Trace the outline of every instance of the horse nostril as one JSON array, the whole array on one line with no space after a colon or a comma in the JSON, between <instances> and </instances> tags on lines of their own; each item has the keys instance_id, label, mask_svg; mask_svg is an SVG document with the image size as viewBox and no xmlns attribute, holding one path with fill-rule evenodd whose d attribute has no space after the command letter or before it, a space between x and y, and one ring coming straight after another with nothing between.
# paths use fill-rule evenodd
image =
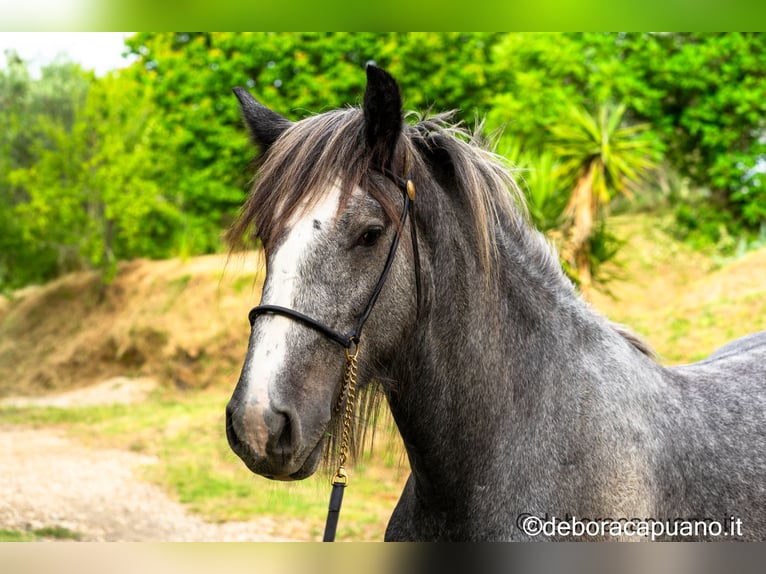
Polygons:
<instances>
[{"instance_id":1,"label":"horse nostril","mask_svg":"<svg viewBox=\"0 0 766 574\"><path fill-rule=\"evenodd\" d=\"M264 409L251 405L244 407L240 404L230 402L226 409L226 435L231 448L255 473L281 477L281 472L274 472L291 463L300 448L299 424L293 415L293 410L286 408L275 408L272 404Z\"/></svg>"},{"instance_id":2,"label":"horse nostril","mask_svg":"<svg viewBox=\"0 0 766 574\"><path fill-rule=\"evenodd\" d=\"M285 421L281 434L278 439L277 446L284 456L290 454L292 450L292 425L289 417L285 414L283 414Z\"/></svg>"},{"instance_id":3,"label":"horse nostril","mask_svg":"<svg viewBox=\"0 0 766 574\"><path fill-rule=\"evenodd\" d=\"M267 449L273 454L281 456L283 459L288 458L292 455L294 446L293 427L289 414L281 411L268 410L264 413L264 417L269 433L269 439Z\"/></svg>"}]
</instances>

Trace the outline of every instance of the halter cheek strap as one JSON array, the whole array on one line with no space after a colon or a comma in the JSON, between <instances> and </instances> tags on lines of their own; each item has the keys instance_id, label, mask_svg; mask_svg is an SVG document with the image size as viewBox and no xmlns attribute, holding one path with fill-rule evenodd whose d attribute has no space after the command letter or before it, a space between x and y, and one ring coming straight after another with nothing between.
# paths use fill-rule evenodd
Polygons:
<instances>
[{"instance_id":1,"label":"halter cheek strap","mask_svg":"<svg viewBox=\"0 0 766 574\"><path fill-rule=\"evenodd\" d=\"M417 308L420 309L420 265L414 213L415 186L411 179L404 179L396 176L386 169L383 174L395 182L403 192L404 202L398 228L395 233L382 271L365 308L356 325L352 330L346 333L342 333L298 311L281 306L264 304L254 307L249 313L249 320L252 327L257 316L268 313L282 315L298 321L307 326L321 333L344 348L349 349L359 343L362 330L371 313L390 272L399 243L401 231L409 214L414 259L417 302Z\"/></svg>"}]
</instances>

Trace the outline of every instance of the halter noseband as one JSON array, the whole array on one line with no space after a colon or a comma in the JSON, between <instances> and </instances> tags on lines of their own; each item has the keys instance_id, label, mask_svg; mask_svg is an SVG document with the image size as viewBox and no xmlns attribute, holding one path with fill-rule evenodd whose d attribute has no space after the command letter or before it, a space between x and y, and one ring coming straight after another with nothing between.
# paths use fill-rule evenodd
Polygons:
<instances>
[{"instance_id":1,"label":"halter noseband","mask_svg":"<svg viewBox=\"0 0 766 574\"><path fill-rule=\"evenodd\" d=\"M253 308L249 313L249 320L252 327L257 316L268 313L282 315L298 321L319 332L346 349L350 349L359 343L363 327L370 315L388 276L398 247L401 232L409 213L414 260L417 300L417 307L420 308L420 268L414 212L415 188L414 184L410 178L400 178L388 170L382 170L383 174L397 185L403 193L404 199L402 213L381 274L372 292L366 307L354 328L346 334L342 333L304 314L289 308L276 305L260 305Z\"/></svg>"}]
</instances>

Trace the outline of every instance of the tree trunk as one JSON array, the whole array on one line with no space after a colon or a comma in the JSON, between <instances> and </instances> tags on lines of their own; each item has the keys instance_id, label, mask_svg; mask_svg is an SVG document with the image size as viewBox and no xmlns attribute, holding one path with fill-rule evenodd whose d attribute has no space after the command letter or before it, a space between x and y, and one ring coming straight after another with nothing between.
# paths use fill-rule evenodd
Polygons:
<instances>
[{"instance_id":1,"label":"tree trunk","mask_svg":"<svg viewBox=\"0 0 766 574\"><path fill-rule=\"evenodd\" d=\"M567 221L567 244L564 249L564 255L576 270L582 291L587 291L591 286L590 243L597 211L597 199L594 194L593 186L594 172L596 168L596 162L591 162L586 168L578 180L565 210Z\"/></svg>"}]
</instances>

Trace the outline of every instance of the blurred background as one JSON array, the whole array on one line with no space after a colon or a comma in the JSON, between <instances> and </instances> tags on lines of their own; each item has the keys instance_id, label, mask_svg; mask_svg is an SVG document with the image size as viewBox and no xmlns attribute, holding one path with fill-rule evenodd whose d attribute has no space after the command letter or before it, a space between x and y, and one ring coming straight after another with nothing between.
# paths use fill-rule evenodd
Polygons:
<instances>
[{"instance_id":1,"label":"blurred background","mask_svg":"<svg viewBox=\"0 0 766 574\"><path fill-rule=\"evenodd\" d=\"M645 336L668 365L699 360L732 338L766 328L766 35L753 33L277 33L0 33L0 303L0 475L12 477L0 484L0 540L72 539L95 540L320 540L329 491L324 474L296 484L276 484L253 476L229 450L224 434L224 407L235 384L248 341L247 311L258 301L263 276L256 244L249 253L228 257L221 238L245 198L253 174L248 168L252 154L231 87L246 86L261 102L293 120L362 100L367 62L384 67L399 80L407 110L457 110L457 118L480 128L517 174L534 224L558 246L564 270L597 309ZM340 522L338 539L380 540L407 474L406 460L391 423L383 417L373 445L356 465Z\"/></svg>"}]
</instances>

